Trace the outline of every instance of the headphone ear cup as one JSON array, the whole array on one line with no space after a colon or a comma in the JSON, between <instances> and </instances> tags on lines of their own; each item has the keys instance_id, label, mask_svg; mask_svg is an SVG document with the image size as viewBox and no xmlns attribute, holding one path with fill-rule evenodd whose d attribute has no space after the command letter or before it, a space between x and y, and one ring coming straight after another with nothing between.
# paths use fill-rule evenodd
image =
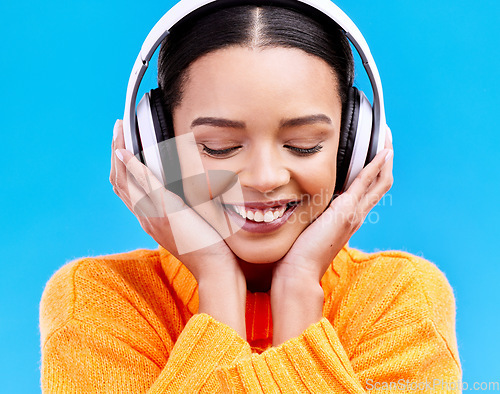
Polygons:
<instances>
[{"instance_id":1,"label":"headphone ear cup","mask_svg":"<svg viewBox=\"0 0 500 394\"><path fill-rule=\"evenodd\" d=\"M171 122L171 118L166 114L164 110L162 92L160 88L157 88L150 91L150 103L151 111L158 143L174 137L173 128Z\"/></svg>"},{"instance_id":2,"label":"headphone ear cup","mask_svg":"<svg viewBox=\"0 0 500 394\"><path fill-rule=\"evenodd\" d=\"M163 99L163 93L159 87L150 91L150 97L149 99L151 111L151 116L154 127L156 139L156 145L164 184L167 189L175 193L185 200L182 183L182 176L176 143L171 116L164 110Z\"/></svg>"},{"instance_id":3,"label":"headphone ear cup","mask_svg":"<svg viewBox=\"0 0 500 394\"><path fill-rule=\"evenodd\" d=\"M142 151L140 153L144 160L143 162L164 185L165 183L165 178L163 173L163 169L158 148L157 134L161 132L156 130L158 127L158 119L153 114L150 97L150 91L144 94L137 106L137 116L136 114L139 138Z\"/></svg>"},{"instance_id":4,"label":"headphone ear cup","mask_svg":"<svg viewBox=\"0 0 500 394\"><path fill-rule=\"evenodd\" d=\"M358 89L354 87L351 87L348 92L348 99L344 106L341 121L341 127L337 157L337 172L336 179L335 194L343 193L351 161L354 146L356 138L359 115L360 107L360 93Z\"/></svg>"}]
</instances>

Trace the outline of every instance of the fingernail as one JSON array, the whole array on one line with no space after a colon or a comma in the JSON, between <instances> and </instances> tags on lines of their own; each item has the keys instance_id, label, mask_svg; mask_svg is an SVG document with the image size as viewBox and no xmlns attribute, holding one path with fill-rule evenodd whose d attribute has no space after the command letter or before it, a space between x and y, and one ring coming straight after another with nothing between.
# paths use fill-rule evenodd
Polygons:
<instances>
[{"instance_id":1,"label":"fingernail","mask_svg":"<svg viewBox=\"0 0 500 394\"><path fill-rule=\"evenodd\" d=\"M118 128L119 120L116 120L113 131L113 139L115 142L118 132Z\"/></svg>"},{"instance_id":2,"label":"fingernail","mask_svg":"<svg viewBox=\"0 0 500 394\"><path fill-rule=\"evenodd\" d=\"M116 152L115 153L119 160L123 162L123 155L119 149L118 149L114 151Z\"/></svg>"},{"instance_id":3,"label":"fingernail","mask_svg":"<svg viewBox=\"0 0 500 394\"><path fill-rule=\"evenodd\" d=\"M386 154L385 161L386 162L392 158L393 154L393 150L391 150Z\"/></svg>"}]
</instances>

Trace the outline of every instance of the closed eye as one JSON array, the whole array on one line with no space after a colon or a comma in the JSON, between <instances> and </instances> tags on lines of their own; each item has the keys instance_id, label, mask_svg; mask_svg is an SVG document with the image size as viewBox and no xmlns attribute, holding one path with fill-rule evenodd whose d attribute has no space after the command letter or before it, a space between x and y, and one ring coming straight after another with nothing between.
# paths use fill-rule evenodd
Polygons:
<instances>
[{"instance_id":1,"label":"closed eye","mask_svg":"<svg viewBox=\"0 0 500 394\"><path fill-rule=\"evenodd\" d=\"M203 144L202 143L203 151L209 156L220 158L224 158L229 157L231 153L235 152L243 146L238 146L221 149L214 149L210 148ZM295 154L299 156L309 156L314 154L322 150L323 146L319 144L315 146L310 148L302 148L289 145L284 145L283 147L289 150Z\"/></svg>"},{"instance_id":2,"label":"closed eye","mask_svg":"<svg viewBox=\"0 0 500 394\"><path fill-rule=\"evenodd\" d=\"M317 145L311 148L302 148L296 147L289 145L284 145L284 147L290 150L294 153L300 156L309 156L316 153L320 151L324 147L320 144Z\"/></svg>"},{"instance_id":3,"label":"closed eye","mask_svg":"<svg viewBox=\"0 0 500 394\"><path fill-rule=\"evenodd\" d=\"M202 143L203 149L203 150L207 155L215 157L225 157L229 155L233 152L234 152L242 147L241 146L237 146L224 149L212 149L203 144Z\"/></svg>"}]
</instances>

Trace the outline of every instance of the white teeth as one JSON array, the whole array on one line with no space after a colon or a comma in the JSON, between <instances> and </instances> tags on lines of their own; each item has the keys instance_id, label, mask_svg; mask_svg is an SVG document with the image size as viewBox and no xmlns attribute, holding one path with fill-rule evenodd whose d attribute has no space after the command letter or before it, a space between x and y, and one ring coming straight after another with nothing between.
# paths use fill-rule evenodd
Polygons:
<instances>
[{"instance_id":1,"label":"white teeth","mask_svg":"<svg viewBox=\"0 0 500 394\"><path fill-rule=\"evenodd\" d=\"M264 222L268 223L274 220L274 215L272 211L267 211L264 216Z\"/></svg>"},{"instance_id":2,"label":"white teeth","mask_svg":"<svg viewBox=\"0 0 500 394\"><path fill-rule=\"evenodd\" d=\"M233 204L233 207L238 214L244 218L246 217L245 212L245 211L244 207L238 206L234 206Z\"/></svg>"},{"instance_id":3,"label":"white teeth","mask_svg":"<svg viewBox=\"0 0 500 394\"><path fill-rule=\"evenodd\" d=\"M258 209L250 210L252 209L246 209L242 206L232 205L233 209L242 217L256 222L262 222L269 223L282 217L286 210L287 206L283 206L278 209L269 209L265 211Z\"/></svg>"},{"instance_id":4,"label":"white teeth","mask_svg":"<svg viewBox=\"0 0 500 394\"><path fill-rule=\"evenodd\" d=\"M286 206L281 207L283 208L279 208L281 209L277 211L279 214L278 218L283 216L283 215L287 208Z\"/></svg>"},{"instance_id":5,"label":"white teeth","mask_svg":"<svg viewBox=\"0 0 500 394\"><path fill-rule=\"evenodd\" d=\"M256 222L263 222L264 220L264 215L262 211L258 210L257 210L254 215L254 219L252 219Z\"/></svg>"}]
</instances>

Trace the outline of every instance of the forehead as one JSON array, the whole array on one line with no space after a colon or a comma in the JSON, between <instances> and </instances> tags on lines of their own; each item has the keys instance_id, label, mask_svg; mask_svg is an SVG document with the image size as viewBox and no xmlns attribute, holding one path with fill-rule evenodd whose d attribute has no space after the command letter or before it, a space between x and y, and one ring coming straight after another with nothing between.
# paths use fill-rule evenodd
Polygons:
<instances>
[{"instance_id":1,"label":"forehead","mask_svg":"<svg viewBox=\"0 0 500 394\"><path fill-rule=\"evenodd\" d=\"M335 73L329 65L322 59L295 48L252 48L235 46L214 51L201 57L191 64L187 71L185 82L183 88L183 97L182 102L194 106L203 106L207 109L223 106L235 107L243 105L252 107L256 103L277 106L336 106L341 105Z\"/></svg>"}]
</instances>

